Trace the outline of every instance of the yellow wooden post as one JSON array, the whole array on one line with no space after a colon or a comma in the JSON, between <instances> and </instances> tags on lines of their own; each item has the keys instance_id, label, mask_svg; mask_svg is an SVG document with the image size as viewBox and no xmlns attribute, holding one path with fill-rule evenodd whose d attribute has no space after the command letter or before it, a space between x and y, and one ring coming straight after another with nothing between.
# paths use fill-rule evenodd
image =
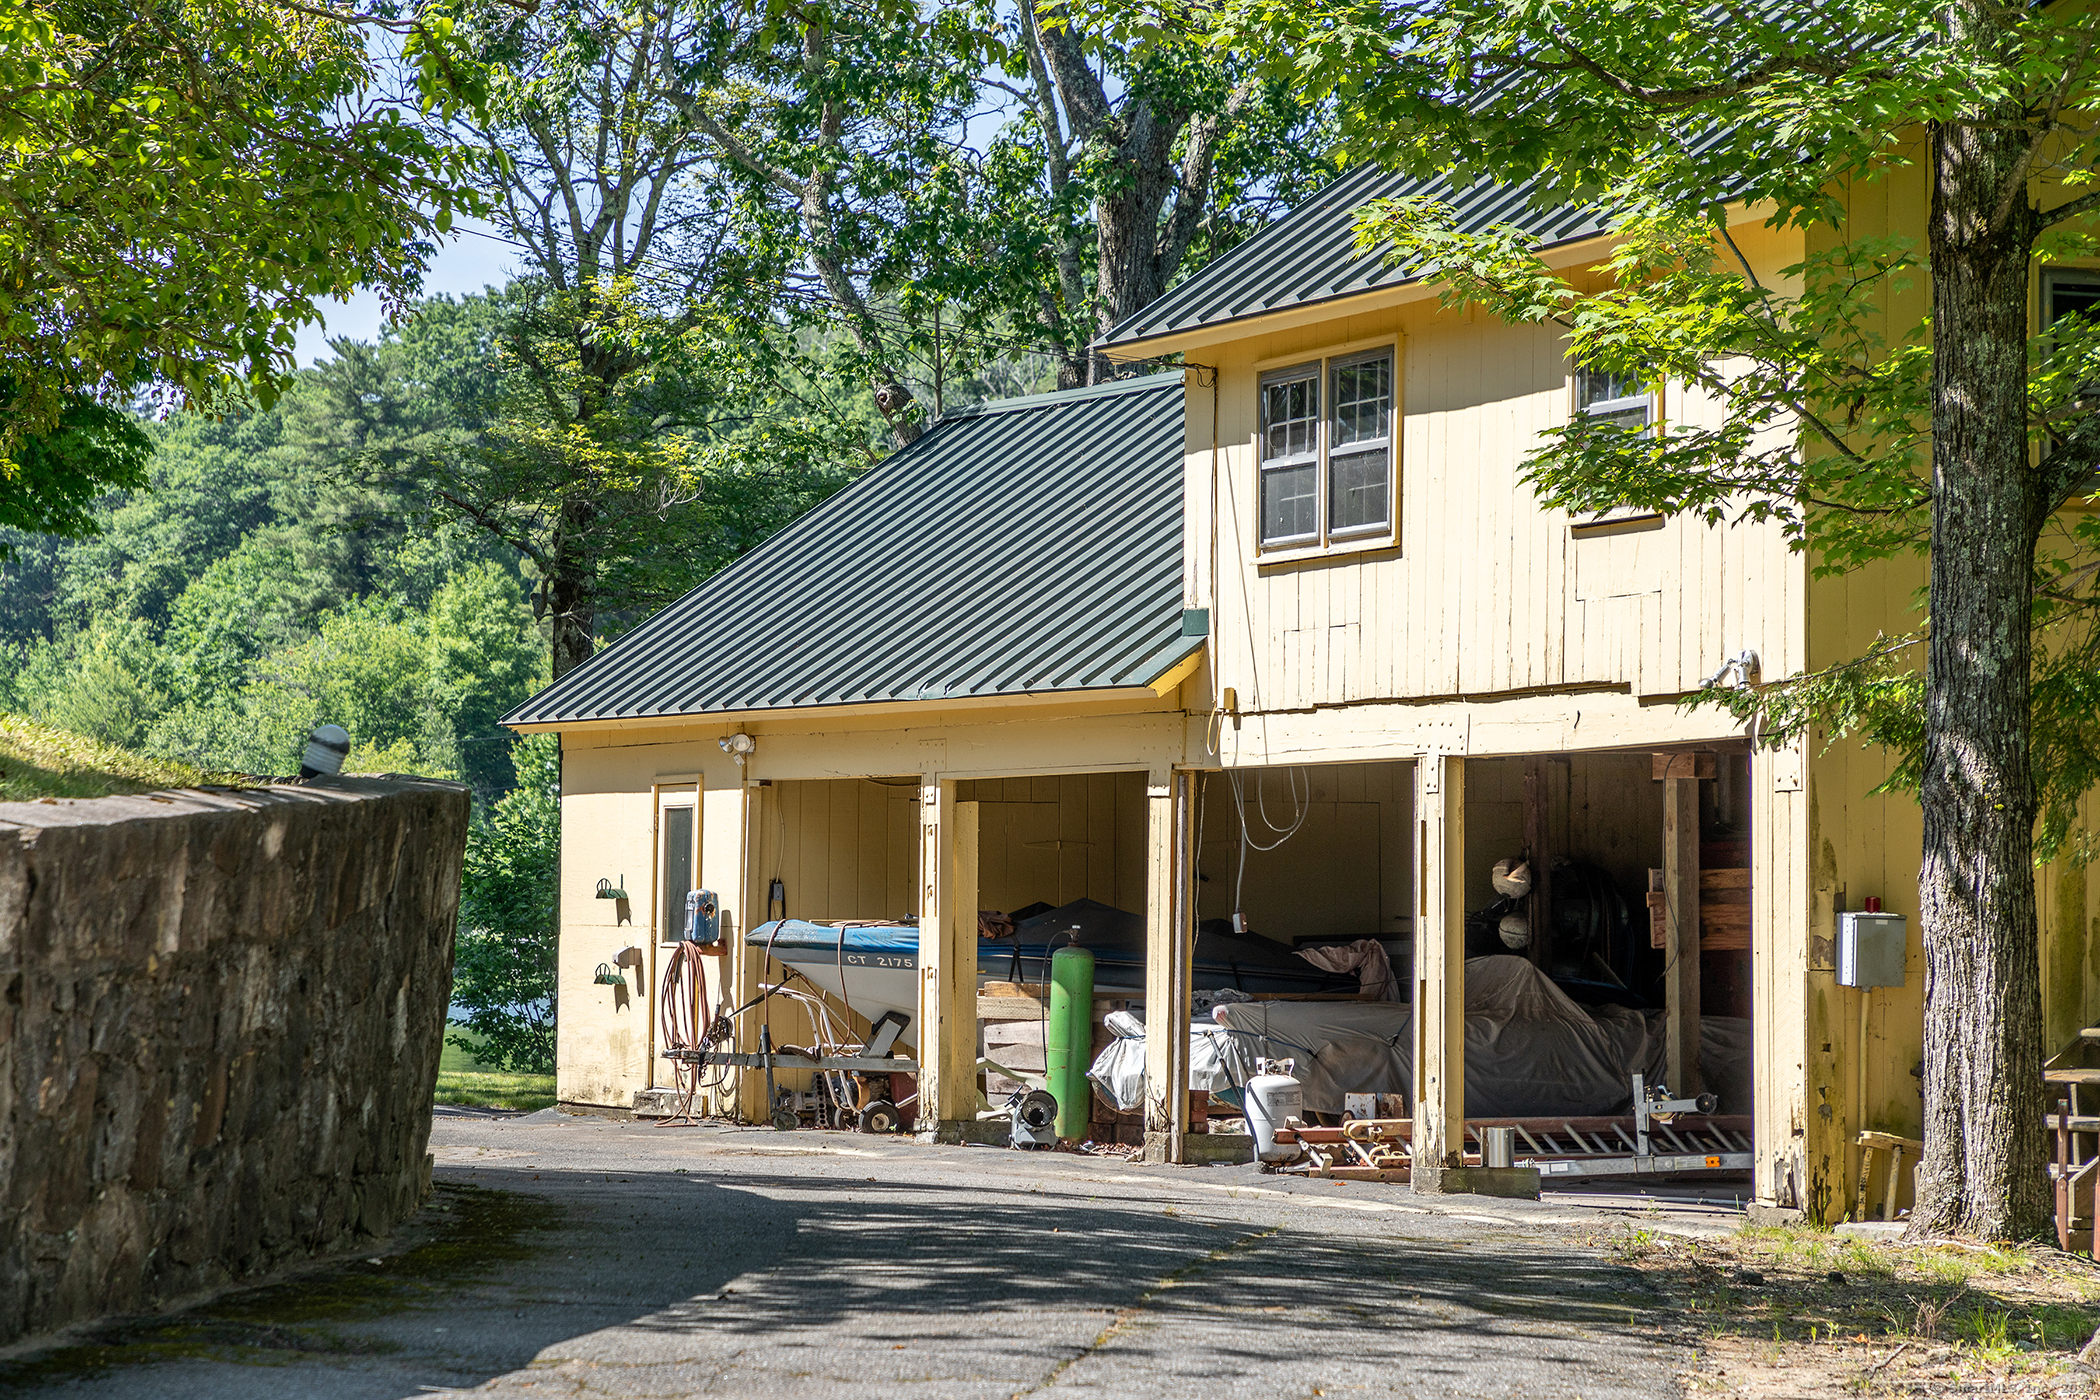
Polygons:
<instances>
[{"instance_id":1,"label":"yellow wooden post","mask_svg":"<svg viewBox=\"0 0 2100 1400\"><path fill-rule=\"evenodd\" d=\"M920 798L919 1008L915 1024L919 1070L916 1111L918 1135L923 1139L954 1138L958 1121L974 1118L975 978L974 909L968 912L972 937L964 942L962 911L958 909L957 853L961 838L955 782L930 774L921 781Z\"/></svg>"},{"instance_id":2,"label":"yellow wooden post","mask_svg":"<svg viewBox=\"0 0 2100 1400\"><path fill-rule=\"evenodd\" d=\"M719 775L720 786L705 785L715 774L703 776L695 823L704 833L698 837L700 861L695 868L696 886L714 889L722 901L721 936L726 952L709 972L728 979L720 1000L732 1007L750 1000L764 976L764 951L748 947L749 911L756 855L751 838L768 791L747 783L738 769ZM763 1072L741 1071L731 1074L732 1089L712 1096L711 1111L731 1113L747 1122L765 1123L771 1111L765 1100ZM758 1012L739 1019L735 1029L734 1049L748 1054L757 1051Z\"/></svg>"},{"instance_id":3,"label":"yellow wooden post","mask_svg":"<svg viewBox=\"0 0 2100 1400\"><path fill-rule=\"evenodd\" d=\"M1701 1093L1700 1042L1700 882L1699 779L1684 772L1688 761L1705 755L1679 755L1664 782L1664 890L1667 900L1665 1000L1666 1048L1665 1072L1671 1093L1681 1097Z\"/></svg>"},{"instance_id":4,"label":"yellow wooden post","mask_svg":"<svg viewBox=\"0 0 2100 1400\"><path fill-rule=\"evenodd\" d=\"M1189 1120L1189 1049L1194 931L1192 885L1193 773L1153 769L1147 780L1147 837L1146 1090L1144 1111L1145 1161L1157 1163L1181 1163Z\"/></svg>"},{"instance_id":5,"label":"yellow wooden post","mask_svg":"<svg viewBox=\"0 0 2100 1400\"><path fill-rule=\"evenodd\" d=\"M1415 1039L1412 1188L1418 1192L1441 1192L1443 1171L1464 1165L1464 932L1465 758L1431 753L1417 763L1417 904L1415 920Z\"/></svg>"},{"instance_id":6,"label":"yellow wooden post","mask_svg":"<svg viewBox=\"0 0 2100 1400\"><path fill-rule=\"evenodd\" d=\"M942 1118L974 1121L982 1099L977 1061L982 1051L976 1008L977 970L977 915L979 904L980 803L957 801L951 850L952 872L950 916L953 931L947 947L954 953L948 962L946 987L952 1012L950 1032L943 1040L945 1082L953 1094L954 1114L943 1111Z\"/></svg>"}]
</instances>

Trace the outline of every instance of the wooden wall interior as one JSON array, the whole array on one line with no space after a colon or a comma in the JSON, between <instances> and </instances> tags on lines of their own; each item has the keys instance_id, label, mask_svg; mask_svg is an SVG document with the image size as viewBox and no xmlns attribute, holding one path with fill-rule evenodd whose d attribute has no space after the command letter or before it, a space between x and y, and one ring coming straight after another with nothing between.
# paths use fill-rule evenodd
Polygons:
<instances>
[{"instance_id":1,"label":"wooden wall interior","mask_svg":"<svg viewBox=\"0 0 2100 1400\"><path fill-rule=\"evenodd\" d=\"M978 902L981 909L1010 911L1040 902L1054 907L1084 898L1140 914L1145 909L1146 811L1145 774L1125 772L982 779L959 783L958 801L979 803Z\"/></svg>"},{"instance_id":2,"label":"wooden wall interior","mask_svg":"<svg viewBox=\"0 0 2100 1400\"><path fill-rule=\"evenodd\" d=\"M1538 760L1543 789L1543 847L1549 860L1565 856L1603 869L1627 901L1639 937L1645 937L1648 870L1663 865L1664 785L1653 779L1651 751L1548 754ZM1525 758L1472 759L1467 763L1466 907L1474 911L1494 900L1490 874L1496 860L1531 854L1526 835ZM1736 751L1717 754L1716 780L1700 782L1701 832L1707 842L1748 840L1749 780L1747 756ZM1749 951L1708 951L1702 955L1701 1008L1706 1015L1750 1015Z\"/></svg>"},{"instance_id":3,"label":"wooden wall interior","mask_svg":"<svg viewBox=\"0 0 2100 1400\"><path fill-rule=\"evenodd\" d=\"M813 920L897 918L917 915L918 781L914 776L875 780L857 779L776 782L763 789L756 839L756 869L762 887L776 877L785 885L788 915Z\"/></svg>"},{"instance_id":4,"label":"wooden wall interior","mask_svg":"<svg viewBox=\"0 0 2100 1400\"><path fill-rule=\"evenodd\" d=\"M1198 917L1223 918L1232 914L1241 847L1240 813L1244 810L1249 839L1240 903L1253 931L1286 943L1302 938L1395 940L1411 937L1414 888L1413 765L1404 761L1241 770L1238 800L1230 773L1211 773L1204 778L1200 829ZM1278 827L1289 829L1302 809L1304 820L1294 835L1278 844Z\"/></svg>"}]
</instances>

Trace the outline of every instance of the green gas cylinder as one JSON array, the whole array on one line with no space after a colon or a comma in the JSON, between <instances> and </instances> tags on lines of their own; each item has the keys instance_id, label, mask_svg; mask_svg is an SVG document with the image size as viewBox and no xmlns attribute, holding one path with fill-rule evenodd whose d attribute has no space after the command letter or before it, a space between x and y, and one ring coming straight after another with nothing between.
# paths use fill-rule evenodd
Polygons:
<instances>
[{"instance_id":1,"label":"green gas cylinder","mask_svg":"<svg viewBox=\"0 0 2100 1400\"><path fill-rule=\"evenodd\" d=\"M1047 1085L1058 1106L1055 1124L1059 1139L1082 1140L1087 1134L1091 1096L1087 1074L1091 1061L1091 1022L1095 959L1088 949L1070 946L1057 950L1051 960L1051 979L1046 1041Z\"/></svg>"}]
</instances>

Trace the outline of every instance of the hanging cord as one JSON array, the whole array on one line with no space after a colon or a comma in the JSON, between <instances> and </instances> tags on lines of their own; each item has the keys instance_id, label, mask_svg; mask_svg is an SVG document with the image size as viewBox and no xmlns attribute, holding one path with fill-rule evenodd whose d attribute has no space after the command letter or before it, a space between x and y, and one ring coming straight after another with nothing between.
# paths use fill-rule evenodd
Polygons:
<instances>
[{"instance_id":1,"label":"hanging cord","mask_svg":"<svg viewBox=\"0 0 2100 1400\"><path fill-rule=\"evenodd\" d=\"M663 1044L671 1054L678 1101L677 1113L657 1124L675 1123L690 1125L697 1121L693 1102L706 1077L703 1064L677 1053L705 1051L704 1038L712 1002L705 959L699 944L681 940L674 947L664 974L659 1003L659 1025ZM712 1081L703 1087L716 1087Z\"/></svg>"},{"instance_id":2,"label":"hanging cord","mask_svg":"<svg viewBox=\"0 0 2100 1400\"><path fill-rule=\"evenodd\" d=\"M772 930L767 939L765 956L768 964L774 963L774 948L779 932L786 921L784 918L772 924ZM762 995L760 999L764 1004L764 1027L769 1040L771 1027L770 1018L770 998Z\"/></svg>"},{"instance_id":3,"label":"hanging cord","mask_svg":"<svg viewBox=\"0 0 2100 1400\"><path fill-rule=\"evenodd\" d=\"M1295 810L1292 822L1288 827L1280 827L1267 815L1265 803L1265 770L1257 770L1256 779L1259 812L1266 836L1276 838L1264 844L1253 837L1249 827L1244 799L1245 772L1235 769L1228 775L1232 786L1240 839L1240 845L1234 891L1233 913L1242 912L1241 899L1247 855L1250 849L1262 852L1274 851L1297 834L1309 815L1311 804L1311 787L1309 775L1304 768L1295 766L1287 770L1287 779ZM1299 793L1300 778L1304 780L1304 794Z\"/></svg>"}]
</instances>

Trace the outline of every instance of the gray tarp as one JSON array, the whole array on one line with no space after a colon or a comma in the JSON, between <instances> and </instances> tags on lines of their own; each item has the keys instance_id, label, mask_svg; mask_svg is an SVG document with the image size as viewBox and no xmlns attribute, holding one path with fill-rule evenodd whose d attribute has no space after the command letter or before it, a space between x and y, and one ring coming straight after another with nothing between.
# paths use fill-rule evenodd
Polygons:
<instances>
[{"instance_id":1,"label":"gray tarp","mask_svg":"<svg viewBox=\"0 0 2100 1400\"><path fill-rule=\"evenodd\" d=\"M1585 1008L1572 1000L1524 958L1497 955L1466 962L1466 1115L1471 1118L1611 1114L1629 1109L1631 1074L1641 1072L1653 1083L1662 1076L1666 1045L1661 1013L1614 1007ZM1218 1022L1245 1037L1248 1058L1293 1059L1308 1111L1340 1114L1345 1092L1412 1093L1413 1008L1396 1002L1265 1002L1222 1004L1213 1013ZM1705 1088L1719 1095L1721 1113L1750 1113L1750 1022L1741 1018L1706 1017L1701 1020L1701 1051Z\"/></svg>"}]
</instances>

